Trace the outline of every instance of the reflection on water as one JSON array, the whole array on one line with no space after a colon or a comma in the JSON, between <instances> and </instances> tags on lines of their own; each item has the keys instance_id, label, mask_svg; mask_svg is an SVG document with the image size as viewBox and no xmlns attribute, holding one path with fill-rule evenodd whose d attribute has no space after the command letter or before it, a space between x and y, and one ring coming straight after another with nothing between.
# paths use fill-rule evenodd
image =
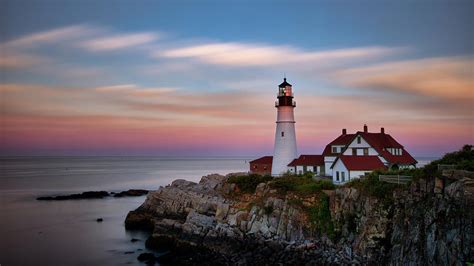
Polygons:
<instances>
[{"instance_id":1,"label":"reflection on water","mask_svg":"<svg viewBox=\"0 0 474 266\"><path fill-rule=\"evenodd\" d=\"M202 175L210 173L225 173L243 171L247 169L247 158L206 158L202 159L184 158L138 157L39 157L34 158L0 158L0 197L0 265L134 265L138 264L136 258L144 249L145 233L125 231L123 223L128 211L135 209L144 201L145 197L127 198L114 198L87 200L49 201L35 201L36 196L56 194L64 194L89 190L100 190L117 191L133 188L155 189L168 184L177 177L194 181L198 181ZM104 218L102 223L95 222L97 218ZM142 239L132 244L131 238Z\"/></svg>"}]
</instances>

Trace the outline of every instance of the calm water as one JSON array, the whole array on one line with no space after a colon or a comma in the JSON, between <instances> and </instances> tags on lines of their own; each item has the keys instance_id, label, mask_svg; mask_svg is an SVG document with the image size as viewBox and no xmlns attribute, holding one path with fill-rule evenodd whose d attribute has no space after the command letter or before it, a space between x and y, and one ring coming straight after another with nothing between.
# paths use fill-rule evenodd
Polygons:
<instances>
[{"instance_id":1,"label":"calm water","mask_svg":"<svg viewBox=\"0 0 474 266\"><path fill-rule=\"evenodd\" d=\"M173 180L179 178L196 181L202 176L211 173L226 173L244 171L248 169L248 158L179 158L145 157L20 157L16 158L0 158L0 265L138 265L136 258L145 249L144 242L147 236L142 233L125 231L123 223L128 211L135 209L144 201L145 197L111 199L65 201L35 201L36 197L44 195L65 194L90 190L120 191L132 188L140 188L153 190L168 184ZM131 243L130 238L137 238L143 241ZM98 217L105 219L102 223L95 222ZM135 252L128 255L124 252Z\"/></svg>"},{"instance_id":2,"label":"calm water","mask_svg":"<svg viewBox=\"0 0 474 266\"><path fill-rule=\"evenodd\" d=\"M125 231L123 223L128 211L135 209L144 201L145 197L93 200L59 201L35 201L36 196L63 194L93 190L119 191L134 188L140 188L152 190L168 184L175 179L180 178L198 182L201 176L211 173L225 173L247 171L249 158L178 158L144 157L19 157L17 158L0 158L0 265L138 265L136 258L145 249L144 242L147 236L142 233ZM418 158L419 166L427 163L434 158ZM130 238L137 238L143 241L131 243ZM103 218L105 222L97 223L96 218ZM128 255L124 252L135 252Z\"/></svg>"}]
</instances>

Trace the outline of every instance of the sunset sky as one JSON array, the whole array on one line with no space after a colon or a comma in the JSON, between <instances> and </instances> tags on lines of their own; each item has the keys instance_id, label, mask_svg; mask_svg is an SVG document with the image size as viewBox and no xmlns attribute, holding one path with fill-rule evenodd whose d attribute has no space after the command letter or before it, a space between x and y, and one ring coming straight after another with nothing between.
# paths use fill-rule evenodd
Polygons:
<instances>
[{"instance_id":1,"label":"sunset sky","mask_svg":"<svg viewBox=\"0 0 474 266\"><path fill-rule=\"evenodd\" d=\"M255 156L272 154L276 114L274 105L278 85L285 75L293 86L297 106L295 111L299 153L317 154L346 127L349 133L359 130L367 123L370 131L379 131L381 126L415 156L437 156L474 142L474 1L172 1L38 1L0 1L0 155L92 155Z\"/></svg>"}]
</instances>

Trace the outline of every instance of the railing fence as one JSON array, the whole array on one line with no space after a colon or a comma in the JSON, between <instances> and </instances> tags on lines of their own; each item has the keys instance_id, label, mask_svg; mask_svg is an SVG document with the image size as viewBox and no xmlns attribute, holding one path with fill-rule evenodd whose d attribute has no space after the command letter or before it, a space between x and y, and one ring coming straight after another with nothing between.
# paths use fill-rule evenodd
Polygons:
<instances>
[{"instance_id":1,"label":"railing fence","mask_svg":"<svg viewBox=\"0 0 474 266\"><path fill-rule=\"evenodd\" d=\"M412 176L396 175L379 175L379 180L382 181L389 183L398 184L406 184L412 180Z\"/></svg>"},{"instance_id":2,"label":"railing fence","mask_svg":"<svg viewBox=\"0 0 474 266\"><path fill-rule=\"evenodd\" d=\"M438 170L443 170L456 169L456 165L452 165L451 163L451 165L445 164L438 164Z\"/></svg>"}]
</instances>

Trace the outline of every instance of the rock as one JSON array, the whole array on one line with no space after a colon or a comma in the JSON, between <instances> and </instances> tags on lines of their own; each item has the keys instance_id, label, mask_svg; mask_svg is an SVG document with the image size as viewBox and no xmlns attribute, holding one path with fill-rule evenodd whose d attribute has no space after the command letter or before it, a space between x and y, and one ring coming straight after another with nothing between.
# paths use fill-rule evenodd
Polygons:
<instances>
[{"instance_id":1,"label":"rock","mask_svg":"<svg viewBox=\"0 0 474 266\"><path fill-rule=\"evenodd\" d=\"M56 196L38 197L37 200L66 200L87 199L99 199L110 196L108 195L110 194L106 191L89 191L78 194L76 194L64 195Z\"/></svg>"},{"instance_id":2,"label":"rock","mask_svg":"<svg viewBox=\"0 0 474 266\"><path fill-rule=\"evenodd\" d=\"M100 222L98 223L103 222L103 218L98 218L97 217L96 222Z\"/></svg>"},{"instance_id":3,"label":"rock","mask_svg":"<svg viewBox=\"0 0 474 266\"><path fill-rule=\"evenodd\" d=\"M131 242L133 242L131 243L142 241L139 239L133 238L129 241Z\"/></svg>"},{"instance_id":4,"label":"rock","mask_svg":"<svg viewBox=\"0 0 474 266\"><path fill-rule=\"evenodd\" d=\"M124 252L124 254L133 254L136 252L134 251L128 251Z\"/></svg>"},{"instance_id":5,"label":"rock","mask_svg":"<svg viewBox=\"0 0 474 266\"><path fill-rule=\"evenodd\" d=\"M472 180L467 177L455 179L445 187L445 194L435 194L435 181L422 179L412 183L409 187L396 190L385 198L377 198L353 187L344 186L331 191L323 191L329 198L328 217L320 224L309 223L309 218L321 223L321 209L314 213L314 207L319 201L318 195L281 195L269 185L264 183L258 185L255 194L236 194L231 184L225 183L227 177L216 175L207 175L198 183L177 179L170 185L149 193L145 202L136 210L129 213L126 220L127 228L147 228L154 231L146 243L146 247L170 251L156 259L164 264L189 265L205 264L234 265L260 264L265 265L298 264L316 265L323 264L375 264L416 265L420 264L437 265L460 265L464 262L473 260L472 245L474 241L473 226L474 208L469 207L472 201L467 197L472 194ZM309 211L313 212L312 216L307 215Z\"/></svg>"},{"instance_id":6,"label":"rock","mask_svg":"<svg viewBox=\"0 0 474 266\"><path fill-rule=\"evenodd\" d=\"M156 262L156 258L155 258L154 254L150 253L141 253L137 258L138 261L144 262L148 264L154 264Z\"/></svg>"},{"instance_id":7,"label":"rock","mask_svg":"<svg viewBox=\"0 0 474 266\"><path fill-rule=\"evenodd\" d=\"M154 226L153 216L146 212L138 210L134 210L136 211L130 211L127 215L125 222L125 228L130 230L131 229L149 231L153 230Z\"/></svg>"},{"instance_id":8,"label":"rock","mask_svg":"<svg viewBox=\"0 0 474 266\"><path fill-rule=\"evenodd\" d=\"M145 243L145 246L148 248L154 249L159 251L168 250L173 247L175 246L175 239L171 236L170 236L163 234L154 234L148 238Z\"/></svg>"},{"instance_id":9,"label":"rock","mask_svg":"<svg viewBox=\"0 0 474 266\"><path fill-rule=\"evenodd\" d=\"M199 184L200 185L203 187L210 189L215 189L219 187L222 187L222 185L227 178L227 177L217 174L210 174L212 175L203 176L200 181Z\"/></svg>"},{"instance_id":10,"label":"rock","mask_svg":"<svg viewBox=\"0 0 474 266\"><path fill-rule=\"evenodd\" d=\"M141 196L145 195L149 193L149 190L139 189L128 189L130 190L120 192L114 194L114 197L132 197Z\"/></svg>"}]
</instances>

